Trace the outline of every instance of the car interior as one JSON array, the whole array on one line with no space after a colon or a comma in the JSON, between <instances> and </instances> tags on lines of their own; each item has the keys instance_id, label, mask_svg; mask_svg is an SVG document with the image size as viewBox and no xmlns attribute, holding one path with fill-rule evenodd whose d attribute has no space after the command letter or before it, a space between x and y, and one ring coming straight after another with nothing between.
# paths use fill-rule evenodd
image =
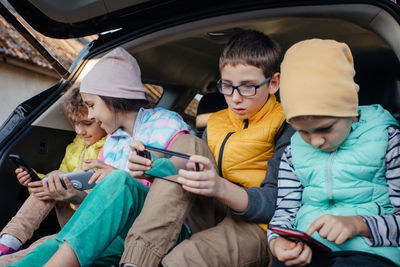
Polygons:
<instances>
[{"instance_id":1,"label":"car interior","mask_svg":"<svg viewBox=\"0 0 400 267\"><path fill-rule=\"evenodd\" d=\"M186 108L197 94L205 94L216 91L215 83L219 78L218 59L223 46L232 35L240 29L256 29L269 35L280 44L283 53L293 44L299 41L311 38L334 39L348 44L352 50L356 72L355 80L360 85L359 100L361 105L379 103L399 119L400 111L399 81L400 77L400 18L392 12L376 5L360 3L311 5L299 7L280 7L241 12L206 18L154 31L142 36L131 36L126 28L113 40L99 44L96 52L79 61L68 80L61 82L49 91L44 91L42 96L30 100L24 104L36 102L58 89L58 96L43 104L47 107L32 119L31 123L22 129L19 135L12 138L3 154L20 154L29 165L42 174L58 168L67 144L72 141L75 134L69 122L62 112L61 105L63 98L61 92L78 85L83 76L98 58L117 46L122 46L136 58L141 68L143 82L162 87L159 99L154 104L179 112L187 122L194 126L195 116L185 113ZM1 189L1 198L7 205L1 207L0 228L4 226L15 213L28 195L27 190L19 185L14 173L15 168L4 155L0 161ZM58 231L57 222L53 213L42 225L32 240L46 233ZM102 38L107 41L109 37L106 33Z\"/></svg>"}]
</instances>

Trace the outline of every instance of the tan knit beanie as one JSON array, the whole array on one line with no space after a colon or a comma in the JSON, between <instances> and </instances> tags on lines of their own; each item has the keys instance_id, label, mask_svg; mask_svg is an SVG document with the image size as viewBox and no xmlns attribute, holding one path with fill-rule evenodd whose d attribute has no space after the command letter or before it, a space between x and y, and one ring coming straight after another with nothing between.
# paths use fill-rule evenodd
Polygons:
<instances>
[{"instance_id":1,"label":"tan knit beanie","mask_svg":"<svg viewBox=\"0 0 400 267\"><path fill-rule=\"evenodd\" d=\"M354 71L353 58L350 49L346 44L331 40L312 39L299 42L295 44L287 50L281 65L280 95L287 121L294 117L305 115L320 115L340 117L348 117L357 116L358 98L357 94L359 87L354 81L355 69Z\"/></svg>"}]
</instances>

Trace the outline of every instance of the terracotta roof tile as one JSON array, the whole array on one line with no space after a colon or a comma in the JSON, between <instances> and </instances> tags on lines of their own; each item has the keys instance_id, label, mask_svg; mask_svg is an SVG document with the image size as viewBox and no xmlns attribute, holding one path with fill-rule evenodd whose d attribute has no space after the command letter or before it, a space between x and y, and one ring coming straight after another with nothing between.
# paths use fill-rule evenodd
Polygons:
<instances>
[{"instance_id":1,"label":"terracotta roof tile","mask_svg":"<svg viewBox=\"0 0 400 267\"><path fill-rule=\"evenodd\" d=\"M11 57L46 68L51 69L50 65L27 41L10 25L0 15L0 54ZM35 32L34 35L39 42L67 69L70 67L75 57L84 46L85 44L94 39L94 36L75 39L55 39L43 36L39 33ZM32 33L35 30L29 29Z\"/></svg>"}]
</instances>

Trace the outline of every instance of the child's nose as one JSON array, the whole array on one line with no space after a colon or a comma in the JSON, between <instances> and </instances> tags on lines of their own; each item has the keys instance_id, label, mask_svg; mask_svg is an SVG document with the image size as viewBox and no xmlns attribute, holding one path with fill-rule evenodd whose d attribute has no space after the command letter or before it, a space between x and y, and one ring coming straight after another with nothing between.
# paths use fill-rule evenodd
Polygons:
<instances>
[{"instance_id":1,"label":"child's nose","mask_svg":"<svg viewBox=\"0 0 400 267\"><path fill-rule=\"evenodd\" d=\"M80 125L76 125L78 126L75 126L75 129L76 133L80 135L85 134L86 130L85 132L85 128Z\"/></svg>"},{"instance_id":2,"label":"child's nose","mask_svg":"<svg viewBox=\"0 0 400 267\"><path fill-rule=\"evenodd\" d=\"M94 119L94 117L91 111L89 110L91 109L89 109L87 117L88 117L88 120L90 120Z\"/></svg>"},{"instance_id":3,"label":"child's nose","mask_svg":"<svg viewBox=\"0 0 400 267\"><path fill-rule=\"evenodd\" d=\"M238 90L234 90L232 96L232 101L236 102L240 102L242 101L242 97L239 93Z\"/></svg>"},{"instance_id":4,"label":"child's nose","mask_svg":"<svg viewBox=\"0 0 400 267\"><path fill-rule=\"evenodd\" d=\"M311 145L316 148L318 149L319 148L325 143L325 138L322 136L317 134L313 134L311 137Z\"/></svg>"}]
</instances>

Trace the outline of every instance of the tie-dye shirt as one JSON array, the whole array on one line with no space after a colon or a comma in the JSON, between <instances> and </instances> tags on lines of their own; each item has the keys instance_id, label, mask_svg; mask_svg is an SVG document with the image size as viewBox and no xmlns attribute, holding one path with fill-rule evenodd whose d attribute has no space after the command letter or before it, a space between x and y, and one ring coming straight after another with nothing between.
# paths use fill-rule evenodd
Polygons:
<instances>
[{"instance_id":1,"label":"tie-dye shirt","mask_svg":"<svg viewBox=\"0 0 400 267\"><path fill-rule=\"evenodd\" d=\"M179 114L163 108L147 109L141 108L138 113L133 132L133 137L121 129L117 129L114 133L108 135L108 137L103 147L103 161L108 164L116 168L128 171L128 158L131 151L129 145L132 139L143 142L144 144L160 148L167 149L174 139L181 134L189 133L194 134L189 125L185 123ZM143 184L150 186L150 184L147 180L141 179Z\"/></svg>"}]
</instances>

